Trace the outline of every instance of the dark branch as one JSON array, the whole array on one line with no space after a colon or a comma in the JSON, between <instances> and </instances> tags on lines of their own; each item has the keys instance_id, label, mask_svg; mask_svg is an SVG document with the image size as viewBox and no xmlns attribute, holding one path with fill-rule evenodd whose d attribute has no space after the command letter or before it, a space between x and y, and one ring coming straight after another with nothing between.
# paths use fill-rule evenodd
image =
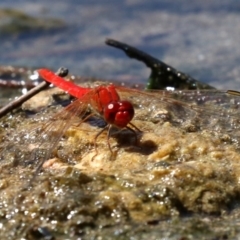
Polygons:
<instances>
[{"instance_id":1,"label":"dark branch","mask_svg":"<svg viewBox=\"0 0 240 240\"><path fill-rule=\"evenodd\" d=\"M47 87L51 84L45 81L43 82L32 89L25 94L16 99L9 103L7 105L0 109L0 118L4 116L11 111L19 107L26 101L41 91L47 88ZM68 73L68 69L61 67L61 69L60 67L56 73L56 74L61 77L65 77Z\"/></svg>"}]
</instances>

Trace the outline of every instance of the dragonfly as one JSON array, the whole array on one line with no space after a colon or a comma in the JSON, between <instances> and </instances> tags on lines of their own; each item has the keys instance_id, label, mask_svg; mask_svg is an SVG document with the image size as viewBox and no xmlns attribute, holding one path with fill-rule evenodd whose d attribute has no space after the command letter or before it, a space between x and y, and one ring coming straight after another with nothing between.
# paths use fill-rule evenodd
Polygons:
<instances>
[{"instance_id":1,"label":"dragonfly","mask_svg":"<svg viewBox=\"0 0 240 240\"><path fill-rule=\"evenodd\" d=\"M97 152L96 143L97 139L103 131L107 130L107 140L108 148L112 154L112 150L109 141L110 133L112 128L114 127L122 129L125 128L131 131L135 134L135 130L141 132L141 130L134 125L131 121L134 116L134 108L131 102L126 100L121 100L116 88L113 84L106 86L99 86L95 88L84 88L77 85L60 77L51 71L47 69L40 69L36 72L45 80L57 86L61 89L67 92L71 95L80 100L76 101L66 109L67 116L70 120L71 117L69 113L74 113L80 117L81 117L86 113L82 110L85 110L88 104L93 112L83 119L84 122L89 118L95 114L99 115L104 119L107 124L103 129L96 134L94 141L95 148Z\"/></svg>"}]
</instances>

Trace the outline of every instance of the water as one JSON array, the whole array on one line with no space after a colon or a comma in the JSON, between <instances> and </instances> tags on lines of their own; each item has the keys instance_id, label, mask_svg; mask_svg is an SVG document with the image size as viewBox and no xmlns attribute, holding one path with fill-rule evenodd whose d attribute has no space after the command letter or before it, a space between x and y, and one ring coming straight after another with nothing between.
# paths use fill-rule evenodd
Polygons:
<instances>
[{"instance_id":1,"label":"water","mask_svg":"<svg viewBox=\"0 0 240 240\"><path fill-rule=\"evenodd\" d=\"M1 49L0 64L4 65L8 64L18 66L37 67L44 66L55 69L64 66L69 68L71 73L109 79L131 79L144 82L151 71L141 63L126 57L123 53L104 44L105 38L113 38L137 47L149 53L176 68L189 74L193 77L222 89L239 89L240 73L239 67L240 57L239 41L240 33L239 20L240 3L236 0L224 0L220 2L216 0L175 1L171 0L151 1L151 3L142 0L110 1L81 1L71 0L67 1L59 0L48 1L44 0L35 2L23 0L17 1L9 0L0 2L0 8L11 8L18 9L34 17L48 18L50 17L60 19L65 23L65 27L55 31L29 32L20 36L0 37Z\"/></svg>"}]
</instances>

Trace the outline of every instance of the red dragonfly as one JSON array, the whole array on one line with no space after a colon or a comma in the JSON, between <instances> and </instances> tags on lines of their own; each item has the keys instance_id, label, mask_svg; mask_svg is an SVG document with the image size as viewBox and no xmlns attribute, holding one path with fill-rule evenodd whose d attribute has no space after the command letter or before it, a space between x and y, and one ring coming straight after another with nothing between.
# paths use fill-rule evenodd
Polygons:
<instances>
[{"instance_id":1,"label":"red dragonfly","mask_svg":"<svg viewBox=\"0 0 240 240\"><path fill-rule=\"evenodd\" d=\"M196 131L199 129L206 128L212 131L225 132L232 131L234 139L234 133L237 133L236 129L240 129L239 120L239 97L229 94L225 91L212 90L196 91L186 90L188 91L143 91L115 86L112 84L105 86L100 86L93 88L83 88L56 75L48 69L39 69L38 72L41 77L47 81L57 86L71 95L78 98L59 113L50 118L52 119L43 125L43 129L40 133L42 137L42 145L47 145L46 150L46 154L38 167L39 170L44 162L49 156L69 127L76 123L76 118L81 119L79 124L95 114L100 116L106 121L107 126L97 133L94 140L95 152L97 148L96 142L98 137L104 130L108 130L107 139L108 148L112 151L109 141L111 127L121 128L126 128L135 133L136 139L136 131L141 131L131 122L134 116L134 111L137 105L142 112L142 120L151 118L153 122L168 121L175 125L180 125L187 123L183 128L187 131ZM87 110L89 106L93 113L86 116ZM191 122L188 121L191 117Z\"/></svg>"},{"instance_id":2,"label":"red dragonfly","mask_svg":"<svg viewBox=\"0 0 240 240\"><path fill-rule=\"evenodd\" d=\"M71 95L75 97L80 100L75 102L67 108L67 113L71 112L81 117L84 113L83 109L89 104L93 113L84 118L83 122L92 116L92 115L97 114L103 118L107 124L95 137L95 150L96 148L96 141L98 137L104 130L108 131L107 143L110 151L112 152L111 147L109 142L110 132L112 127L116 127L121 129L126 128L135 133L135 132L131 127L135 128L136 130L140 131L135 125L130 122L134 116L134 108L131 102L125 100L121 100L115 86L111 84L107 86L99 86L95 88L84 88L77 85L71 82L65 80L54 73L47 69L39 69L38 72L41 77L47 81L57 86L61 89L67 92ZM70 114L68 118L71 118Z\"/></svg>"}]
</instances>

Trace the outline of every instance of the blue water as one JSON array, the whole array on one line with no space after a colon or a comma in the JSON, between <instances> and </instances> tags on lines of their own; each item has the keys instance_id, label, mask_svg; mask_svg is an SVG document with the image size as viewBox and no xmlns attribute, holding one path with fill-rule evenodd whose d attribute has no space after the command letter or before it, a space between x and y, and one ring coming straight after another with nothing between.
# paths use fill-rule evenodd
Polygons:
<instances>
[{"instance_id":1,"label":"blue water","mask_svg":"<svg viewBox=\"0 0 240 240\"><path fill-rule=\"evenodd\" d=\"M137 47L149 53L176 68L190 75L196 79L207 82L218 88L227 89L240 89L240 50L239 46L240 34L240 0L194 0L190 1L184 0L180 1L172 0L153 0L149 1L139 0L127 0L123 1L113 0L87 0L51 0L32 1L20 0L6 0L0 2L0 8L11 8L18 9L30 15L45 18L52 17L60 19L65 22L66 27L50 32L31 32L18 37L10 35L6 38L0 38L1 45L0 64L33 67L43 66L55 69L61 66L68 67L72 73L85 76L90 76L109 79L131 79L135 81L144 81L151 71L141 63L127 57L123 53L104 44L105 38L113 38Z\"/></svg>"}]
</instances>

